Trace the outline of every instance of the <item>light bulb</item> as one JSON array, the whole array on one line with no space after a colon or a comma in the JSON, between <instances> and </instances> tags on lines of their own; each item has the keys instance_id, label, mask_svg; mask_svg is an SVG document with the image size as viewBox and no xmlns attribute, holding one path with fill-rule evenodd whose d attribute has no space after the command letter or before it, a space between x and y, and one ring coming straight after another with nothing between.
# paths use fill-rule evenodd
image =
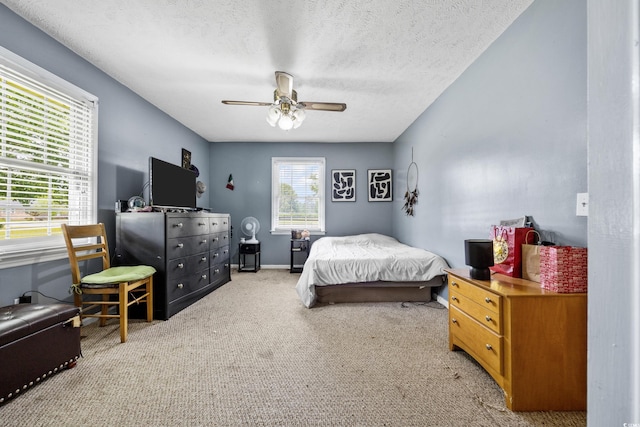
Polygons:
<instances>
[{"instance_id":1,"label":"light bulb","mask_svg":"<svg viewBox=\"0 0 640 427\"><path fill-rule=\"evenodd\" d=\"M274 105L269 108L268 113L266 119L269 124L274 128L276 124L281 115L281 113L278 107Z\"/></svg>"},{"instance_id":2,"label":"light bulb","mask_svg":"<svg viewBox=\"0 0 640 427\"><path fill-rule=\"evenodd\" d=\"M296 109L294 113L293 112L294 122L293 127L294 129L299 127L305 119L306 115L305 111L302 109Z\"/></svg>"},{"instance_id":3,"label":"light bulb","mask_svg":"<svg viewBox=\"0 0 640 427\"><path fill-rule=\"evenodd\" d=\"M293 127L294 123L292 119L289 115L282 115L278 123L278 126L283 130L289 130Z\"/></svg>"}]
</instances>

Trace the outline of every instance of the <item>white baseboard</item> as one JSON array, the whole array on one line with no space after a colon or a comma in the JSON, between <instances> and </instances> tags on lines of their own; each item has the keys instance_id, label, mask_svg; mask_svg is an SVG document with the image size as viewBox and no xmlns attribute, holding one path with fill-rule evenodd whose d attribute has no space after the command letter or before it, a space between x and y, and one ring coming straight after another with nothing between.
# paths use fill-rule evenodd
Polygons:
<instances>
[{"instance_id":1,"label":"white baseboard","mask_svg":"<svg viewBox=\"0 0 640 427\"><path fill-rule=\"evenodd\" d=\"M441 296L435 293L431 296L433 297L437 300L436 301L444 306L448 309L449 308L449 304L447 299L446 299Z\"/></svg>"},{"instance_id":2,"label":"white baseboard","mask_svg":"<svg viewBox=\"0 0 640 427\"><path fill-rule=\"evenodd\" d=\"M260 269L270 270L274 269L283 270L289 270L291 266L287 265L260 265ZM234 264L233 266L232 264L232 270L236 271L237 273L238 268L238 264Z\"/></svg>"}]
</instances>

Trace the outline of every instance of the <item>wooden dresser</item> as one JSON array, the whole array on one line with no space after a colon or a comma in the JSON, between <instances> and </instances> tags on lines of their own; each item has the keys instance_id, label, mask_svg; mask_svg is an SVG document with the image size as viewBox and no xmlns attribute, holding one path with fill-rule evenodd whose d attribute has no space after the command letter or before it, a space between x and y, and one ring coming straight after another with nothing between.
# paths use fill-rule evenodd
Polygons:
<instances>
[{"instance_id":1,"label":"wooden dresser","mask_svg":"<svg viewBox=\"0 0 640 427\"><path fill-rule=\"evenodd\" d=\"M151 265L158 271L154 277L154 318L165 320L220 286L230 281L230 258L229 245L231 233L231 223L229 214L201 212L166 213L158 212L116 213L116 265L139 264Z\"/></svg>"},{"instance_id":2,"label":"wooden dresser","mask_svg":"<svg viewBox=\"0 0 640 427\"><path fill-rule=\"evenodd\" d=\"M449 315L449 350L462 349L482 365L504 391L507 407L514 411L586 410L587 338L587 294L559 294L541 289L539 283L497 274L487 281L470 279L467 269L452 269L448 271Z\"/></svg>"}]
</instances>

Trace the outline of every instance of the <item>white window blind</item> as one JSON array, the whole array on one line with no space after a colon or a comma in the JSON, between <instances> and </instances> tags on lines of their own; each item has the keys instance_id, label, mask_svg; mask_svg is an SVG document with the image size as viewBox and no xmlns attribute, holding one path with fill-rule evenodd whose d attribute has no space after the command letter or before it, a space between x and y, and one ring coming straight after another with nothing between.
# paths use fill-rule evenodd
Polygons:
<instances>
[{"instance_id":1,"label":"white window blind","mask_svg":"<svg viewBox=\"0 0 640 427\"><path fill-rule=\"evenodd\" d=\"M0 47L0 259L2 267L19 265L39 260L55 259L66 253L60 227L61 223L80 224L96 222L96 192L97 98Z\"/></svg>"},{"instance_id":2,"label":"white window blind","mask_svg":"<svg viewBox=\"0 0 640 427\"><path fill-rule=\"evenodd\" d=\"M312 232L325 233L325 158L291 158L273 157L272 162L272 233L287 232L296 229L306 229Z\"/></svg>"}]
</instances>

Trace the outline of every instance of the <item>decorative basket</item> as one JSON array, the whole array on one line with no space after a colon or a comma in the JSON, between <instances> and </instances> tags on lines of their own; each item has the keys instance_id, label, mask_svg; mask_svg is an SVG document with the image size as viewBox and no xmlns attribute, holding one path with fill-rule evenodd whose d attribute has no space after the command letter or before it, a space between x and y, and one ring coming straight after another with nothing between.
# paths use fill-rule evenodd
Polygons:
<instances>
[{"instance_id":1,"label":"decorative basket","mask_svg":"<svg viewBox=\"0 0 640 427\"><path fill-rule=\"evenodd\" d=\"M542 246L540 249L540 278L541 288L560 293L586 293L588 285L587 248L567 246Z\"/></svg>"}]
</instances>

